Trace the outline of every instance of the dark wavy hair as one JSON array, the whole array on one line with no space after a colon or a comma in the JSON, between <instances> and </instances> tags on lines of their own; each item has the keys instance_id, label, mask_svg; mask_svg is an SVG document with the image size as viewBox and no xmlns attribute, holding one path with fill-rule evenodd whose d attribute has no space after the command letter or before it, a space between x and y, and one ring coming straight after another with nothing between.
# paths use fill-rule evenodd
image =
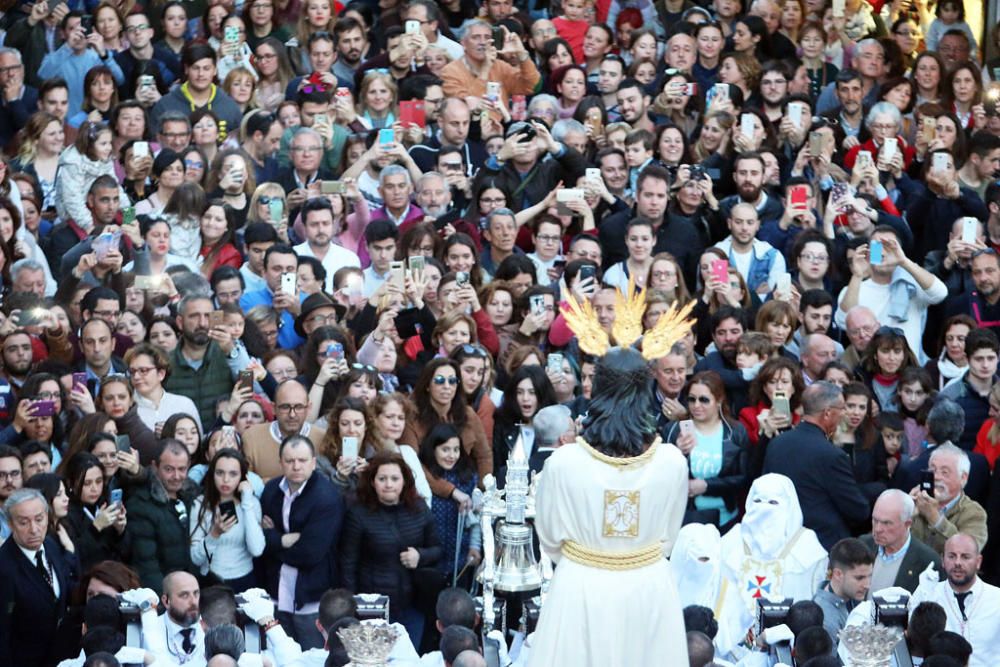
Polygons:
<instances>
[{"instance_id":1,"label":"dark wavy hair","mask_svg":"<svg viewBox=\"0 0 1000 667\"><path fill-rule=\"evenodd\" d=\"M501 406L496 412L495 421L503 424L512 425L533 417L535 415L522 415L517 399L517 386L525 379L530 381L535 392L538 404L536 411L558 403L554 388L545 371L541 366L531 365L521 365L511 376L506 385Z\"/></svg>"},{"instance_id":2,"label":"dark wavy hair","mask_svg":"<svg viewBox=\"0 0 1000 667\"><path fill-rule=\"evenodd\" d=\"M369 461L369 465L361 474L357 489L357 498L359 503L372 510L377 510L381 505L373 486L375 477L381 466L394 464L398 466L403 477L404 485L400 497L399 504L411 510L426 510L426 506L421 508L424 502L417 492L413 473L400 454L393 452L383 451L378 453Z\"/></svg>"},{"instance_id":3,"label":"dark wavy hair","mask_svg":"<svg viewBox=\"0 0 1000 667\"><path fill-rule=\"evenodd\" d=\"M651 409L649 389L652 379L649 366L640 353L631 348L614 348L598 361L594 377L588 416L585 421L583 435L590 445L606 455L618 458L632 457L642 454L656 436L656 426Z\"/></svg>"},{"instance_id":4,"label":"dark wavy hair","mask_svg":"<svg viewBox=\"0 0 1000 667\"><path fill-rule=\"evenodd\" d=\"M217 452L209 464L208 469L202 482L202 502L195 526L200 526L206 513L214 513L221 501L220 494L214 482L214 474L219 461L226 458L236 460L240 466L241 472L241 482L246 480L249 469L248 462L240 451L233 449L222 449ZM241 500L241 492L238 488L235 492L235 499L238 504Z\"/></svg>"},{"instance_id":5,"label":"dark wavy hair","mask_svg":"<svg viewBox=\"0 0 1000 667\"><path fill-rule=\"evenodd\" d=\"M460 438L459 432L450 424L441 423L432 428L419 445L419 457L425 469L438 478L443 478L446 472L437 461L435 455L436 448L453 438ZM459 446L459 457L453 469L459 480L463 482L469 482L476 474L476 469L470 455L463 446Z\"/></svg>"}]
</instances>

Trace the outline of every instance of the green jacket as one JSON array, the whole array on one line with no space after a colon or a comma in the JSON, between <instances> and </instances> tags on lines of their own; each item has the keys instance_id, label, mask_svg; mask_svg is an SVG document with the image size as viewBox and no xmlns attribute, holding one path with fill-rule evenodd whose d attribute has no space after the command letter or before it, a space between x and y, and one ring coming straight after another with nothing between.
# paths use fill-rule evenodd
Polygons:
<instances>
[{"instance_id":1,"label":"green jacket","mask_svg":"<svg viewBox=\"0 0 1000 667\"><path fill-rule=\"evenodd\" d=\"M954 535L961 532L971 536L976 540L981 550L987 543L987 534L986 513L982 506L968 497L963 493L958 502L954 504L940 521L936 527L929 526L925 518L918 513L913 516L912 535L931 548L938 554L943 554L944 543Z\"/></svg>"},{"instance_id":2,"label":"green jacket","mask_svg":"<svg viewBox=\"0 0 1000 667\"><path fill-rule=\"evenodd\" d=\"M228 366L226 356L213 340L209 345L200 366L195 369L182 354L182 346L180 342L171 354L171 373L164 384L165 390L190 398L197 406L202 424L209 425L215 423L215 409L218 399L229 395L233 387L233 376Z\"/></svg>"},{"instance_id":3,"label":"green jacket","mask_svg":"<svg viewBox=\"0 0 1000 667\"><path fill-rule=\"evenodd\" d=\"M142 585L161 593L163 577L170 572L182 570L194 573L190 560L189 533L189 518L192 502L197 490L193 483L187 484L178 497L184 504L183 516L178 513L175 502L170 500L160 481L150 471L147 483L134 491L126 502L128 521L127 529L132 539L132 567L138 573Z\"/></svg>"}]
</instances>

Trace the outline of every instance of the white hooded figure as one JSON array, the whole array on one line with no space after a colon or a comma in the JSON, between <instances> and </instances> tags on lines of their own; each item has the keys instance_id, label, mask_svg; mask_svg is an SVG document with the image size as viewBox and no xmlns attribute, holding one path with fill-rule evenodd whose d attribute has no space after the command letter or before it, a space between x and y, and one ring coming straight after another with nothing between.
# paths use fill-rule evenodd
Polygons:
<instances>
[{"instance_id":1,"label":"white hooded figure","mask_svg":"<svg viewBox=\"0 0 1000 667\"><path fill-rule=\"evenodd\" d=\"M724 573L737 588L749 612L756 618L757 599L761 597L790 597L795 601L812 599L827 571L828 555L812 530L803 527L803 516L793 484L787 477L777 474L766 474L754 481L749 492L743 521L735 526L721 540L722 565Z\"/></svg>"},{"instance_id":2,"label":"white hooded figure","mask_svg":"<svg viewBox=\"0 0 1000 667\"><path fill-rule=\"evenodd\" d=\"M742 600L735 584L723 576L722 566L721 538L717 527L709 524L687 524L680 530L670 559L673 566L681 605L685 608L692 605L702 606L712 610L718 625L718 632L714 639L717 655L726 657L742 641L753 620Z\"/></svg>"}]
</instances>

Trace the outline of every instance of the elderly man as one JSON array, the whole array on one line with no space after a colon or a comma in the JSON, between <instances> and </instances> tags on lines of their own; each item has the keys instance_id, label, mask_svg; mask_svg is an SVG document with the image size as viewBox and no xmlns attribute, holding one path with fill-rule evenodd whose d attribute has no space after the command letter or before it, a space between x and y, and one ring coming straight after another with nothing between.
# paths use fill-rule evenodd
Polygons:
<instances>
[{"instance_id":1,"label":"elderly man","mask_svg":"<svg viewBox=\"0 0 1000 667\"><path fill-rule=\"evenodd\" d=\"M909 495L897 489L890 489L883 492L876 501L872 514L872 534L860 537L861 541L876 554L872 576L871 590L877 591L894 586L903 588L913 593L919 584L919 575L930 565L940 569L940 557L935 551L913 536L911 530L915 509L915 502Z\"/></svg>"},{"instance_id":2,"label":"elderly man","mask_svg":"<svg viewBox=\"0 0 1000 667\"><path fill-rule=\"evenodd\" d=\"M661 434L665 434L667 425L672 422L688 418L688 413L685 403L683 392L687 379L687 353L684 345L679 343L674 345L668 353L653 363L653 373L654 381L652 389L652 398L654 405L658 408L657 421Z\"/></svg>"},{"instance_id":3,"label":"elderly man","mask_svg":"<svg viewBox=\"0 0 1000 667\"><path fill-rule=\"evenodd\" d=\"M510 109L510 95L530 95L541 78L539 72L518 36L502 28L506 35L504 49L500 52L493 46L492 25L480 19L474 19L466 24L462 44L466 56L447 65L440 73L445 94L450 97L464 97L472 110L491 109L493 104L487 100L487 81L500 83L499 100ZM518 67L513 66L498 57L502 54L516 59Z\"/></svg>"},{"instance_id":4,"label":"elderly man","mask_svg":"<svg viewBox=\"0 0 1000 667\"><path fill-rule=\"evenodd\" d=\"M4 501L4 516L12 535L0 548L0 664L21 667L41 667L55 663L60 656L57 629L67 610L67 604L77 576L75 557L59 547L55 537L48 536L50 509L43 495L37 489L18 489Z\"/></svg>"},{"instance_id":5,"label":"elderly man","mask_svg":"<svg viewBox=\"0 0 1000 667\"><path fill-rule=\"evenodd\" d=\"M823 368L830 362L836 360L836 343L827 335L820 333L806 335L800 353L803 381L807 387L820 379Z\"/></svg>"},{"instance_id":6,"label":"elderly man","mask_svg":"<svg viewBox=\"0 0 1000 667\"><path fill-rule=\"evenodd\" d=\"M919 485L913 487L909 492L916 505L917 513L913 520L912 531L914 535L938 553L943 553L945 541L950 537L961 532L976 538L980 550L985 546L987 539L986 513L981 505L968 497L963 491L969 478L970 462L968 454L951 443L934 446L929 458L929 468L933 475L933 493L929 493Z\"/></svg>"},{"instance_id":7,"label":"elderly man","mask_svg":"<svg viewBox=\"0 0 1000 667\"><path fill-rule=\"evenodd\" d=\"M311 441L314 447L319 447L325 437L325 430L317 427L307 421L311 406L305 386L295 380L287 380L279 385L275 395L275 404L276 418L274 422L254 425L243 434L243 450L251 470L257 473L266 481L281 475L282 471L279 455L279 445L287 438L294 435L299 435Z\"/></svg>"},{"instance_id":8,"label":"elderly man","mask_svg":"<svg viewBox=\"0 0 1000 667\"><path fill-rule=\"evenodd\" d=\"M33 293L40 297L51 296L55 294L56 283L49 274L46 265L29 257L16 261L11 268L11 275L14 292Z\"/></svg>"},{"instance_id":9,"label":"elderly man","mask_svg":"<svg viewBox=\"0 0 1000 667\"><path fill-rule=\"evenodd\" d=\"M38 89L25 83L25 68L20 50L4 46L0 51L0 144L7 145L19 128L24 126L32 112L37 109L38 99ZM10 37L6 43L10 44Z\"/></svg>"},{"instance_id":10,"label":"elderly man","mask_svg":"<svg viewBox=\"0 0 1000 667\"><path fill-rule=\"evenodd\" d=\"M857 305L849 310L845 318L845 331L851 344L844 352L840 360L850 367L855 368L859 366L863 355L880 324L873 311L864 305Z\"/></svg>"},{"instance_id":11,"label":"elderly man","mask_svg":"<svg viewBox=\"0 0 1000 667\"><path fill-rule=\"evenodd\" d=\"M850 524L867 521L869 517L869 504L854 476L849 456L841 449L833 445L830 438L843 418L845 403L840 387L820 380L807 388L802 397L803 416L798 426L772 440L767 449L763 471L787 476L794 484L803 513L805 526L814 530L825 548L830 548L839 540L851 535Z\"/></svg>"},{"instance_id":12,"label":"elderly man","mask_svg":"<svg viewBox=\"0 0 1000 667\"><path fill-rule=\"evenodd\" d=\"M332 179L333 175L322 165L324 154L324 137L315 129L303 126L296 129L291 136L289 151L291 160L289 165L278 170L276 181L286 191L290 219L307 198L318 194L316 182L321 180Z\"/></svg>"},{"instance_id":13,"label":"elderly man","mask_svg":"<svg viewBox=\"0 0 1000 667\"><path fill-rule=\"evenodd\" d=\"M982 581L978 576L982 563L981 548L976 537L962 533L957 533L949 538L943 548L944 552L942 562L947 577L945 581L937 581L936 573L921 578L920 585L908 603L911 611L924 601L934 602L944 609L947 619L946 629L961 635L971 644L973 651L968 663L969 667L994 667L1000 663L1000 642L996 641L1000 633L1000 589Z\"/></svg>"},{"instance_id":14,"label":"elderly man","mask_svg":"<svg viewBox=\"0 0 1000 667\"><path fill-rule=\"evenodd\" d=\"M538 411L532 421L534 432L534 442L529 459L529 469L534 472L540 472L549 456L558 448L575 440L577 435L577 426L572 417L570 409L563 405L552 405Z\"/></svg>"},{"instance_id":15,"label":"elderly man","mask_svg":"<svg viewBox=\"0 0 1000 667\"><path fill-rule=\"evenodd\" d=\"M512 255L525 253L515 244L519 228L514 211L506 207L493 210L487 215L483 235L482 250L480 254L480 263L483 269L492 277L503 260Z\"/></svg>"},{"instance_id":16,"label":"elderly man","mask_svg":"<svg viewBox=\"0 0 1000 667\"><path fill-rule=\"evenodd\" d=\"M398 227L418 221L424 217L424 211L410 201L413 193L413 181L409 172L404 166L393 164L383 168L378 177L378 189L379 195L383 202L382 206L371 212L371 220L389 219Z\"/></svg>"},{"instance_id":17,"label":"elderly man","mask_svg":"<svg viewBox=\"0 0 1000 667\"><path fill-rule=\"evenodd\" d=\"M440 218L450 210L452 205L452 193L444 175L435 171L426 171L416 183L415 200L421 211L428 217L434 219ZM401 231L405 231L405 227L401 225ZM408 223L403 224L408 227Z\"/></svg>"}]
</instances>

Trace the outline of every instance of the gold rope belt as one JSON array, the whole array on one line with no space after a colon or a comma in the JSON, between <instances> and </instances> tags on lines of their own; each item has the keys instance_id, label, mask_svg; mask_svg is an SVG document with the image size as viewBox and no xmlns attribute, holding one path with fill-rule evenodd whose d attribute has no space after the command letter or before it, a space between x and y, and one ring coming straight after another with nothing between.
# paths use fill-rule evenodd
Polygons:
<instances>
[{"instance_id":1,"label":"gold rope belt","mask_svg":"<svg viewBox=\"0 0 1000 667\"><path fill-rule=\"evenodd\" d=\"M612 570L626 570L642 568L656 563L663 560L662 546L658 543L633 551L619 552L612 552L593 550L573 541L566 541L562 543L561 553L571 560L580 564L601 569Z\"/></svg>"}]
</instances>

